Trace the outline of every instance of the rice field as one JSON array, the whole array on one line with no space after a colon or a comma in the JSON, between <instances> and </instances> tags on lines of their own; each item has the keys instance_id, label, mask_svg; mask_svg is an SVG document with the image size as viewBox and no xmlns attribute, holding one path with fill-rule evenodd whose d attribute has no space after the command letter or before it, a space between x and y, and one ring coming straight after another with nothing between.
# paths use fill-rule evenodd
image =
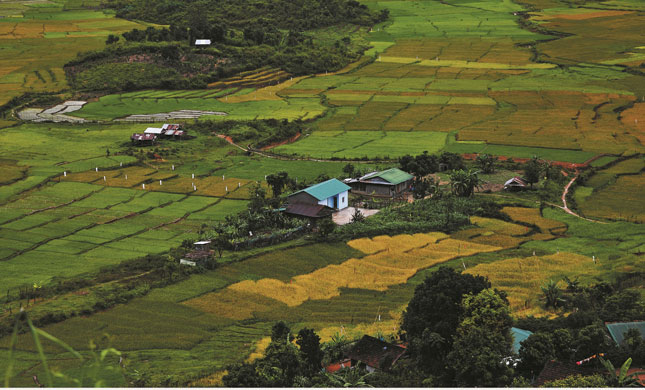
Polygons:
<instances>
[{"instance_id":1,"label":"rice field","mask_svg":"<svg viewBox=\"0 0 645 390\"><path fill-rule=\"evenodd\" d=\"M506 259L487 264L480 264L466 270L465 272L474 275L480 275L488 277L494 287L507 292L511 309L516 316L526 316L530 315L539 316L547 314L543 302L540 302L541 292L540 286L549 280L559 281L563 276L591 276L599 274L602 270L598 267L594 267L595 263L591 258L571 253L562 252L554 255Z\"/></svg>"},{"instance_id":2,"label":"rice field","mask_svg":"<svg viewBox=\"0 0 645 390\"><path fill-rule=\"evenodd\" d=\"M0 222L0 251L3 286L10 289L37 281L46 283L53 277L73 276L80 273L97 271L101 266L113 264L154 253L162 253L180 244L183 239L195 236L201 222L223 219L226 215L240 211L245 207L247 201L195 195L193 191L188 195L100 185L69 180L49 184L18 199L0 206L4 217ZM213 185L211 191L216 191L218 187ZM104 180L90 177L100 182Z\"/></svg>"},{"instance_id":3,"label":"rice field","mask_svg":"<svg viewBox=\"0 0 645 390\"><path fill-rule=\"evenodd\" d=\"M141 24L116 18L108 12L90 10L62 2L49 2L47 7L41 7L40 3L26 2L25 6L16 3L13 7L0 7L0 46L4 47L0 61L0 104L4 104L13 97L28 91L39 92L60 90L67 87L66 79L62 66L75 57L78 52L104 48L106 37L110 34L119 34L134 28L145 29Z\"/></svg>"},{"instance_id":4,"label":"rice field","mask_svg":"<svg viewBox=\"0 0 645 390\"><path fill-rule=\"evenodd\" d=\"M478 253L496 251L501 248L493 246L452 239L441 233L402 235L392 237L384 236L351 241L347 244L354 249L368 248L365 257L348 259L340 264L329 265L306 274L297 275L286 281L270 278L242 281L231 285L225 289L186 301L186 305L231 319L241 320L255 316L257 312L265 311L267 306L275 310L281 307L297 307L308 301L327 300L341 295L341 289L364 289L376 291L385 291L391 286L403 284L421 269L430 267L460 256L466 256Z\"/></svg>"}]
</instances>

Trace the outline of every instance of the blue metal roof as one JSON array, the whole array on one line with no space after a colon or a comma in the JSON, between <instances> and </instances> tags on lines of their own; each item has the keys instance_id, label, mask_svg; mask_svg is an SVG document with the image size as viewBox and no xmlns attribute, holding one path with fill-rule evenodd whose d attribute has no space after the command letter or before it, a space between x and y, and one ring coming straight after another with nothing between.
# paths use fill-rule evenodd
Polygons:
<instances>
[{"instance_id":1,"label":"blue metal roof","mask_svg":"<svg viewBox=\"0 0 645 390\"><path fill-rule=\"evenodd\" d=\"M637 322L608 323L607 322L606 326L610 334L613 339L617 344L621 344L624 339L624 334L630 329L637 329L640 333L642 337L645 337L645 321L639 321Z\"/></svg>"},{"instance_id":2,"label":"blue metal roof","mask_svg":"<svg viewBox=\"0 0 645 390\"><path fill-rule=\"evenodd\" d=\"M511 328L511 332L513 339L513 350L516 354L519 353L519 350L521 346L520 343L528 338L532 333L532 332L525 330L513 327Z\"/></svg>"},{"instance_id":3,"label":"blue metal roof","mask_svg":"<svg viewBox=\"0 0 645 390\"><path fill-rule=\"evenodd\" d=\"M307 193L315 198L320 201L339 194L346 191L350 190L352 188L338 180L334 178L318 184L309 187L290 195L294 195L303 192Z\"/></svg>"}]
</instances>

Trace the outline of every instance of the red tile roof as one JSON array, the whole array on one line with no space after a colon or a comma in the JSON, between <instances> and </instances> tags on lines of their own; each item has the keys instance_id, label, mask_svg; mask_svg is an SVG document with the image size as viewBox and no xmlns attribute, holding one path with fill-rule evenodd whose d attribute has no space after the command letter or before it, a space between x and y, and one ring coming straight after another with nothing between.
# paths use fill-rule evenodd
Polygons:
<instances>
[{"instance_id":1,"label":"red tile roof","mask_svg":"<svg viewBox=\"0 0 645 390\"><path fill-rule=\"evenodd\" d=\"M345 368L351 367L351 359L346 359L329 365L324 369L329 373L333 373L342 369Z\"/></svg>"}]
</instances>

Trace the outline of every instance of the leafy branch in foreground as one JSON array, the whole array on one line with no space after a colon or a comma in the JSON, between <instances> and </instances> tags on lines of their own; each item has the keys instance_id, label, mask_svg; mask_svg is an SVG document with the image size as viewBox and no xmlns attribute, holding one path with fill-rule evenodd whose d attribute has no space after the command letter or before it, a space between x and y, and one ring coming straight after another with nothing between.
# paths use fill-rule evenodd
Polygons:
<instances>
[{"instance_id":1,"label":"leafy branch in foreground","mask_svg":"<svg viewBox=\"0 0 645 390\"><path fill-rule=\"evenodd\" d=\"M86 358L66 343L54 336L40 329L36 328L26 312L22 311L16 317L14 328L10 341L8 356L8 363L4 378L4 387L10 387L12 379L15 375L14 370L16 359L15 353L18 343L18 336L20 328L27 325L35 346L44 372L45 387L52 387L58 385L84 387L104 387L109 385L104 378L109 374L119 373L124 382L123 369L112 364L107 360L112 356L118 356L121 362L121 352L113 348L109 347L99 351L94 343L90 341L90 357ZM78 360L80 371L75 376L68 375L50 366L42 343L41 338L49 341L70 353ZM34 381L39 385L37 376L34 376Z\"/></svg>"}]
</instances>

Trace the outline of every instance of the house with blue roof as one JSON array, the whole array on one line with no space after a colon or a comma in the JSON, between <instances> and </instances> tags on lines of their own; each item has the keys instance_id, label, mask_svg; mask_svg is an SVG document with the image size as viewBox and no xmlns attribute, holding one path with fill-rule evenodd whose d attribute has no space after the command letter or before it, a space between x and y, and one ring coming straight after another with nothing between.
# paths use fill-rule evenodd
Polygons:
<instances>
[{"instance_id":1,"label":"house with blue roof","mask_svg":"<svg viewBox=\"0 0 645 390\"><path fill-rule=\"evenodd\" d=\"M336 179L331 179L326 181L309 187L294 193L288 196L288 202L290 206L299 205L299 208L304 208L319 209L321 205L334 210L341 210L348 207L348 198L350 187Z\"/></svg>"}]
</instances>

